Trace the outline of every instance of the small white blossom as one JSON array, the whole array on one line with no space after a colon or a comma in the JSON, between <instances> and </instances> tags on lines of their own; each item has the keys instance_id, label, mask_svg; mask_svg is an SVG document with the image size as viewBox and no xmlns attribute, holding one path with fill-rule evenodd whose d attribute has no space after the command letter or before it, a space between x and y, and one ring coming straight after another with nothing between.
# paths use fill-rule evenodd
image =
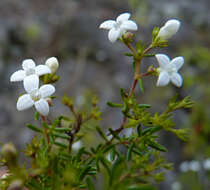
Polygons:
<instances>
[{"instance_id":1,"label":"small white blossom","mask_svg":"<svg viewBox=\"0 0 210 190\"><path fill-rule=\"evenodd\" d=\"M173 184L172 182L171 189L172 190L181 190L181 186L182 187L180 183L178 182L174 182Z\"/></svg>"},{"instance_id":2,"label":"small white blossom","mask_svg":"<svg viewBox=\"0 0 210 190\"><path fill-rule=\"evenodd\" d=\"M195 172L197 172L201 169L201 165L200 165L199 161L193 160L189 163L189 169Z\"/></svg>"},{"instance_id":3,"label":"small white blossom","mask_svg":"<svg viewBox=\"0 0 210 190\"><path fill-rule=\"evenodd\" d=\"M171 81L175 86L180 87L182 86L183 80L181 76L178 72L179 69L183 66L184 62L184 58L182 57L177 57L172 60L170 60L168 56L164 54L156 54L155 56L158 62L160 67L158 69L159 75L157 83L157 86L164 86L168 84Z\"/></svg>"},{"instance_id":4,"label":"small white blossom","mask_svg":"<svg viewBox=\"0 0 210 190\"><path fill-rule=\"evenodd\" d=\"M181 23L179 20L175 19L170 19L172 20L167 21L163 27L161 27L157 37L161 38L161 40L168 40L170 38L179 30Z\"/></svg>"},{"instance_id":5,"label":"small white blossom","mask_svg":"<svg viewBox=\"0 0 210 190\"><path fill-rule=\"evenodd\" d=\"M181 163L179 169L180 167L180 171L183 172L188 172L190 170L189 166L189 162L187 161L185 161Z\"/></svg>"},{"instance_id":6,"label":"small white blossom","mask_svg":"<svg viewBox=\"0 0 210 190\"><path fill-rule=\"evenodd\" d=\"M80 141L78 141L74 143L73 142L72 149L75 151L79 150L82 146L82 142Z\"/></svg>"},{"instance_id":7,"label":"small white blossom","mask_svg":"<svg viewBox=\"0 0 210 190\"><path fill-rule=\"evenodd\" d=\"M52 58L48 58L45 63L50 69L52 73L55 73L57 70L59 66L59 65L58 61L56 57L50 57Z\"/></svg>"},{"instance_id":8,"label":"small white blossom","mask_svg":"<svg viewBox=\"0 0 210 190\"><path fill-rule=\"evenodd\" d=\"M109 39L112 43L114 42L123 35L126 31L130 30L132 31L136 31L138 28L137 24L133 21L128 19L131 17L130 13L122 13L124 14L120 14L117 18L115 22L115 20L108 20L103 22L99 27L99 28L104 29L110 30L109 31L108 37Z\"/></svg>"},{"instance_id":9,"label":"small white blossom","mask_svg":"<svg viewBox=\"0 0 210 190\"><path fill-rule=\"evenodd\" d=\"M33 106L34 105L36 109L40 114L44 116L48 115L49 111L49 107L48 103L46 99L47 98L52 95L55 91L55 89L53 85L48 84L44 85L39 88L39 77L36 75L34 74L29 76L24 79L24 88L26 91L28 93L21 96L20 96L17 102L17 109L20 111L25 110Z\"/></svg>"},{"instance_id":10,"label":"small white blossom","mask_svg":"<svg viewBox=\"0 0 210 190\"><path fill-rule=\"evenodd\" d=\"M209 170L210 170L210 159L206 159L203 164L204 169Z\"/></svg>"},{"instance_id":11,"label":"small white blossom","mask_svg":"<svg viewBox=\"0 0 210 190\"><path fill-rule=\"evenodd\" d=\"M51 73L51 71L48 66L44 65L40 65L36 66L35 62L31 59L27 59L23 61L22 66L23 70L19 70L15 72L11 75L10 80L12 82L22 81L23 80L27 77L34 74L38 76L41 76L42 75Z\"/></svg>"}]
</instances>

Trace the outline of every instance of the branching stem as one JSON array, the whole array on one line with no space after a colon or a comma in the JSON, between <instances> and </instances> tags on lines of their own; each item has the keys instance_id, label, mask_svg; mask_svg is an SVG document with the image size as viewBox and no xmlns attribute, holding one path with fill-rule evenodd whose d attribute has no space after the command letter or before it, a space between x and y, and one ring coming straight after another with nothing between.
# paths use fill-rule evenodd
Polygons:
<instances>
[{"instance_id":1,"label":"branching stem","mask_svg":"<svg viewBox=\"0 0 210 190\"><path fill-rule=\"evenodd\" d=\"M125 43L125 44L131 51L136 59L136 68L133 80L132 85L129 92L128 99L133 95L139 78L142 78L149 75L149 73L146 73L141 75L140 72L141 61L145 54L149 52L153 47L152 45L148 46L148 48L147 48L142 52L141 56L138 56L136 57L137 54L136 50L134 49L130 43ZM129 111L129 108L127 108L124 115L122 122L122 123L119 128L115 130L115 133L118 134L123 130L126 124L127 119L126 115ZM113 141L114 137L112 137L110 141L107 143L111 143Z\"/></svg>"}]
</instances>

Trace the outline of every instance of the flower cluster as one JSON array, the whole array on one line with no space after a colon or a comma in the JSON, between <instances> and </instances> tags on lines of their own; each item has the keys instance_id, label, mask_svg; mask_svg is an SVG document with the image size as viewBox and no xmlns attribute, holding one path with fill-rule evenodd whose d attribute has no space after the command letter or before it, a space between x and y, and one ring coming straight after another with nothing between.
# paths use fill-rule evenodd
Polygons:
<instances>
[{"instance_id":1,"label":"flower cluster","mask_svg":"<svg viewBox=\"0 0 210 190\"><path fill-rule=\"evenodd\" d=\"M157 86L165 86L171 81L175 86L180 87L182 86L183 80L181 76L178 72L178 71L182 66L184 63L184 58L182 57L177 57L170 61L169 57L167 55L163 54L156 54L155 56L159 64L159 68L157 70L159 75L157 83ZM103 22L99 27L99 28L104 29L108 29L109 31L108 38L112 43L119 39L128 31L136 31L138 28L137 24L133 21L128 19L131 17L130 13L123 13L118 16L116 20L108 20ZM165 25L160 28L158 33L156 37L157 40L161 42L167 41L170 38L179 30L181 24L179 20L175 19L171 19L165 23Z\"/></svg>"},{"instance_id":2,"label":"flower cluster","mask_svg":"<svg viewBox=\"0 0 210 190\"><path fill-rule=\"evenodd\" d=\"M207 159L202 162L197 161L195 160L189 161L185 161L180 164L180 171L183 172L193 171L196 172L200 171L202 168L206 170L210 170L210 158Z\"/></svg>"},{"instance_id":3,"label":"flower cluster","mask_svg":"<svg viewBox=\"0 0 210 190\"><path fill-rule=\"evenodd\" d=\"M17 109L20 111L25 110L33 106L34 105L36 109L41 115L45 116L49 114L49 105L47 99L49 97L55 92L55 88L54 86L50 84L46 84L39 87L40 80L39 79L40 76L48 74L55 73L59 66L58 61L55 57L48 58L45 65L40 65L36 66L35 62L31 59L27 59L23 61L22 66L23 69L15 72L11 75L10 80L12 82L23 81L23 85L25 90L27 93L19 97L17 103Z\"/></svg>"}]
</instances>

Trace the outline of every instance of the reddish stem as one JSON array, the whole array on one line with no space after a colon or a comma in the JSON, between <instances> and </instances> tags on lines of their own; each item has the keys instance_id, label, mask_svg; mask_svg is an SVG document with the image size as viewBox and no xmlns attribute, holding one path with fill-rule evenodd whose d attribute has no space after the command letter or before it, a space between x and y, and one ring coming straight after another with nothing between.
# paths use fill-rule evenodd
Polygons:
<instances>
[{"instance_id":1,"label":"reddish stem","mask_svg":"<svg viewBox=\"0 0 210 190\"><path fill-rule=\"evenodd\" d=\"M138 81L139 76L142 78L149 75L149 73L144 73L146 74L139 75L141 62L141 60L146 53L150 51L153 47L150 45L149 47L144 50L141 56L142 57L136 60L136 70L135 72L133 81L131 89L130 89L128 98L130 98L134 92ZM127 120L126 113L128 113L129 109L127 107L127 111L126 109L121 126L117 129L114 131L118 134L123 130ZM125 43L128 48L132 51L135 56L136 54L136 50L130 45L132 44L126 43ZM112 137L112 138L109 142L111 143L113 141L114 137Z\"/></svg>"},{"instance_id":2,"label":"reddish stem","mask_svg":"<svg viewBox=\"0 0 210 190\"><path fill-rule=\"evenodd\" d=\"M47 130L44 126L43 129L44 127L44 131L48 145L49 145L50 141L49 139L49 135ZM46 123L47 123L47 121L46 116L41 115L42 121Z\"/></svg>"}]
</instances>

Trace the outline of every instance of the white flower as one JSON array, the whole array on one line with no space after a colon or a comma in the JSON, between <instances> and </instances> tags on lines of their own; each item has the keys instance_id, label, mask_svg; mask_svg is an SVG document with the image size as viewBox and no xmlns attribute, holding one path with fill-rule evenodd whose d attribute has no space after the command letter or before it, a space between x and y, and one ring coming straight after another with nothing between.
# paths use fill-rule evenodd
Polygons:
<instances>
[{"instance_id":1,"label":"white flower","mask_svg":"<svg viewBox=\"0 0 210 190\"><path fill-rule=\"evenodd\" d=\"M199 171L201 167L200 163L198 161L194 160L192 160L189 164L189 169L195 172Z\"/></svg>"},{"instance_id":2,"label":"white flower","mask_svg":"<svg viewBox=\"0 0 210 190\"><path fill-rule=\"evenodd\" d=\"M55 73L57 70L59 66L59 65L58 61L56 57L50 57L52 58L48 58L45 63L50 69L52 73Z\"/></svg>"},{"instance_id":3,"label":"white flower","mask_svg":"<svg viewBox=\"0 0 210 190\"><path fill-rule=\"evenodd\" d=\"M22 66L23 70L19 70L15 72L11 75L10 80L12 82L22 81L23 80L28 76L35 74L38 76L40 76L46 74L51 73L51 71L48 66L44 65L40 65L36 66L35 62L31 59L27 59L23 61Z\"/></svg>"},{"instance_id":4,"label":"white flower","mask_svg":"<svg viewBox=\"0 0 210 190\"><path fill-rule=\"evenodd\" d=\"M80 141L78 141L74 143L73 142L72 149L76 151L80 149L82 146L82 142Z\"/></svg>"},{"instance_id":5,"label":"white flower","mask_svg":"<svg viewBox=\"0 0 210 190\"><path fill-rule=\"evenodd\" d=\"M40 114L44 116L48 115L49 111L49 107L48 103L46 99L47 98L52 95L55 91L55 89L53 85L48 84L44 85L39 88L39 77L36 75L34 74L29 76L24 79L24 87L27 93L19 97L18 101L17 102L17 109L20 111L25 110L33 106L34 105L36 109Z\"/></svg>"},{"instance_id":6,"label":"white flower","mask_svg":"<svg viewBox=\"0 0 210 190\"><path fill-rule=\"evenodd\" d=\"M185 161L181 163L180 166L180 170L181 172L185 172L189 171L189 162Z\"/></svg>"},{"instance_id":7,"label":"white flower","mask_svg":"<svg viewBox=\"0 0 210 190\"><path fill-rule=\"evenodd\" d=\"M136 31L138 28L137 24L133 21L128 19L131 17L130 13L122 13L124 14L120 14L117 18L115 22L115 20L108 20L103 22L99 27L100 28L109 30L109 32L108 36L109 40L113 43L114 42L126 32L127 30Z\"/></svg>"},{"instance_id":8,"label":"white flower","mask_svg":"<svg viewBox=\"0 0 210 190\"><path fill-rule=\"evenodd\" d=\"M182 66L184 63L184 58L182 57L177 57L170 61L169 57L167 55L163 54L156 54L155 57L156 57L158 62L160 66L158 69L159 75L157 83L157 86L164 86L168 84L171 81L175 86L180 87L182 86L183 81L182 77L178 72L178 71Z\"/></svg>"},{"instance_id":9,"label":"white flower","mask_svg":"<svg viewBox=\"0 0 210 190\"><path fill-rule=\"evenodd\" d=\"M182 187L180 183L178 182L174 182L173 184L172 182L171 189L172 190L181 190L181 186Z\"/></svg>"},{"instance_id":10,"label":"white flower","mask_svg":"<svg viewBox=\"0 0 210 190\"><path fill-rule=\"evenodd\" d=\"M210 170L210 159L206 159L203 164L204 169L209 170Z\"/></svg>"},{"instance_id":11,"label":"white flower","mask_svg":"<svg viewBox=\"0 0 210 190\"><path fill-rule=\"evenodd\" d=\"M176 19L172 19L168 21L167 21L163 27L161 27L157 37L159 37L163 40L168 40L170 38L178 31L181 24L182 23L178 20Z\"/></svg>"}]
</instances>

